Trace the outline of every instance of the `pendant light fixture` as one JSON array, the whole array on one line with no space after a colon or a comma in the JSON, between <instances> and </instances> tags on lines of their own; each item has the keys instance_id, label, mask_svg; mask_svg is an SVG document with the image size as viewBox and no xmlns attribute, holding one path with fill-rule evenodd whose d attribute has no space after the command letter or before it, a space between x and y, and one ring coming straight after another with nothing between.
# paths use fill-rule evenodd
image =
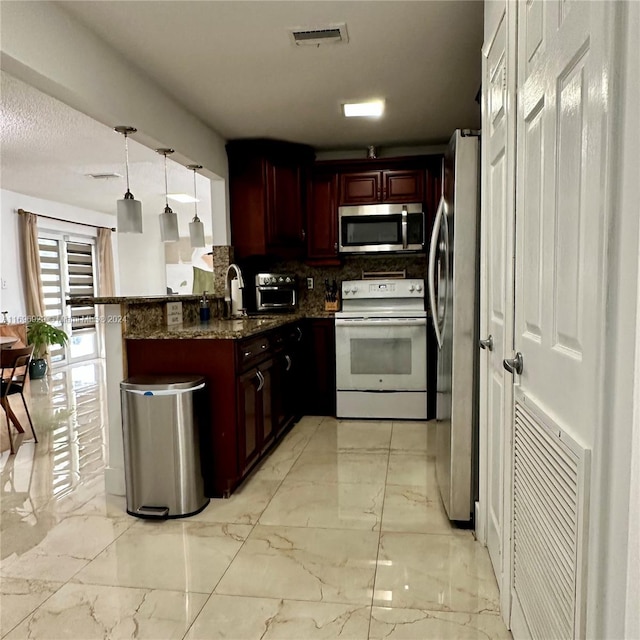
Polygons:
<instances>
[{"instance_id":1,"label":"pendant light fixture","mask_svg":"<svg viewBox=\"0 0 640 640\"><path fill-rule=\"evenodd\" d=\"M164 212L159 215L161 236L162 242L174 242L179 240L178 223L177 214L173 212L169 205L168 200L167 162L167 156L175 152L169 148L163 148L161 149L156 149L157 153L164 155L165 192L166 203Z\"/></svg>"},{"instance_id":2,"label":"pendant light fixture","mask_svg":"<svg viewBox=\"0 0 640 640\"><path fill-rule=\"evenodd\" d=\"M190 243L192 248L205 247L205 235L203 222L199 219L197 211L197 195L196 172L203 167L200 165L194 164L192 165L187 165L187 168L193 171L194 185L194 218L189 224Z\"/></svg>"},{"instance_id":3,"label":"pendant light fixture","mask_svg":"<svg viewBox=\"0 0 640 640\"><path fill-rule=\"evenodd\" d=\"M135 199L129 188L129 168L128 145L128 136L138 130L136 128L128 126L116 126L115 131L124 135L125 141L125 153L126 185L127 189L124 198L117 201L117 231L120 233L133 233L142 234L142 207L141 202Z\"/></svg>"}]
</instances>

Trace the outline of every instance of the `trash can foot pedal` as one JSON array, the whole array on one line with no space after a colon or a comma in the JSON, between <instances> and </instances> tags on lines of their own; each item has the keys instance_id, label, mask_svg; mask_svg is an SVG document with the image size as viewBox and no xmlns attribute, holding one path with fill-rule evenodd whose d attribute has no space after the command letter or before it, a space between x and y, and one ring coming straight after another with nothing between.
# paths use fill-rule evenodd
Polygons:
<instances>
[{"instance_id":1,"label":"trash can foot pedal","mask_svg":"<svg viewBox=\"0 0 640 640\"><path fill-rule=\"evenodd\" d=\"M143 506L136 509L136 515L139 515L140 517L159 518L167 518L169 515L169 507L163 507Z\"/></svg>"}]
</instances>

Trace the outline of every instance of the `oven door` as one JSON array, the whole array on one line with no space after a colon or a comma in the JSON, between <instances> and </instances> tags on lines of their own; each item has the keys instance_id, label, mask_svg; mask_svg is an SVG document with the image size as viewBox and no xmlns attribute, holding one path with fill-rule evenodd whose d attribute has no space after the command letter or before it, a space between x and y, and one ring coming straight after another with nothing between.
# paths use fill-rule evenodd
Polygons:
<instances>
[{"instance_id":1,"label":"oven door","mask_svg":"<svg viewBox=\"0 0 640 640\"><path fill-rule=\"evenodd\" d=\"M336 318L336 381L338 391L356 390L361 391L426 391L426 318L390 318Z\"/></svg>"},{"instance_id":2,"label":"oven door","mask_svg":"<svg viewBox=\"0 0 640 640\"><path fill-rule=\"evenodd\" d=\"M297 301L295 289L275 286L261 286L256 288L256 307L258 311L277 310L292 310L296 308Z\"/></svg>"}]
</instances>

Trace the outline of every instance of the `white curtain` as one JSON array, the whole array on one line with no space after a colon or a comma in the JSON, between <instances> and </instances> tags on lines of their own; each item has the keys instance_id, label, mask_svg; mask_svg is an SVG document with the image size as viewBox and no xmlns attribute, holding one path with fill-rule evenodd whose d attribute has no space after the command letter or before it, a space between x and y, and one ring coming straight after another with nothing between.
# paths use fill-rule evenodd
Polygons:
<instances>
[{"instance_id":1,"label":"white curtain","mask_svg":"<svg viewBox=\"0 0 640 640\"><path fill-rule=\"evenodd\" d=\"M105 228L98 228L97 239L98 280L98 295L103 296L115 296L115 277L113 255L111 238L112 234L111 229Z\"/></svg>"}]
</instances>

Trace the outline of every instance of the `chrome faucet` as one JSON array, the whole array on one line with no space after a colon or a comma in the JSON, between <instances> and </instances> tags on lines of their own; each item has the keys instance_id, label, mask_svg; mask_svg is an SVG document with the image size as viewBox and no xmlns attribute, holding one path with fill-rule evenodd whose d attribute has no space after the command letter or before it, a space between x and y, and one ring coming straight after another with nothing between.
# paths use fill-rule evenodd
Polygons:
<instances>
[{"instance_id":1,"label":"chrome faucet","mask_svg":"<svg viewBox=\"0 0 640 640\"><path fill-rule=\"evenodd\" d=\"M241 302L234 298L231 286L231 280L230 275L232 270L235 271L236 278L238 282L238 289L240 290L244 289L244 282L240 268L237 264L233 263L227 267L225 278L225 283L224 294L225 306L227 311L226 316L229 317L240 317L244 315L243 310L241 308Z\"/></svg>"}]
</instances>

